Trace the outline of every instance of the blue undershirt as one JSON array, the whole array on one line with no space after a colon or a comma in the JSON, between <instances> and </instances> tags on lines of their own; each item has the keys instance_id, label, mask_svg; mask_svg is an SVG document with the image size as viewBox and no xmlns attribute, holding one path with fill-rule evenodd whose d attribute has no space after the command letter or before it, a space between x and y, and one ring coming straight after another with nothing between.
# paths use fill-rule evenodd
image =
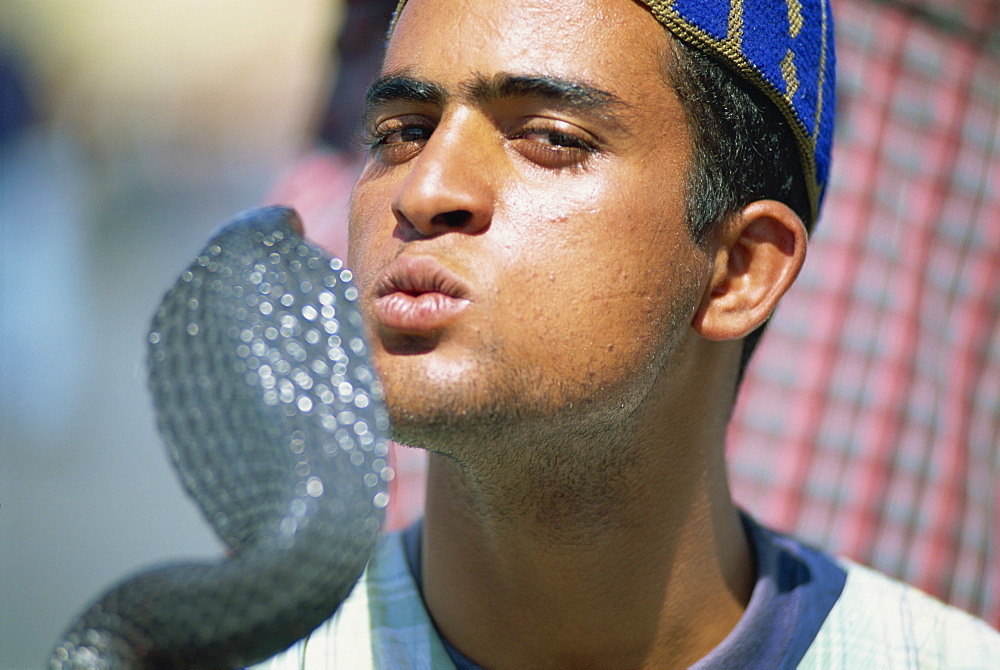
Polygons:
<instances>
[{"instance_id":1,"label":"blue undershirt","mask_svg":"<svg viewBox=\"0 0 1000 670\"><path fill-rule=\"evenodd\" d=\"M826 555L788 536L771 531L758 524L746 514L742 519L754 552L758 571L757 580L744 615L724 641L691 668L698 670L725 668L795 668L803 657L842 591L846 580L846 572ZM410 571L422 596L421 563L422 559L420 543L422 520L403 531L403 542ZM438 631L443 644L458 670L480 670L479 666L457 651Z\"/></svg>"}]
</instances>

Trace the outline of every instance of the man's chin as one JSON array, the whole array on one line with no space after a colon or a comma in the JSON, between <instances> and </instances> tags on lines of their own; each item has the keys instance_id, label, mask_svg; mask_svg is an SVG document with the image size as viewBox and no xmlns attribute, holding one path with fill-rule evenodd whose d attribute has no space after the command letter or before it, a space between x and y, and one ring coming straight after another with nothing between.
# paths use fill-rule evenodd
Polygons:
<instances>
[{"instance_id":1,"label":"man's chin","mask_svg":"<svg viewBox=\"0 0 1000 670\"><path fill-rule=\"evenodd\" d=\"M553 446L560 442L572 443L583 439L601 442L623 435L658 374L633 375L625 374L605 375L599 382L584 375L573 384L552 382L555 375L545 375L540 364L514 366L500 354L501 349L490 349L479 358L420 360L397 357L390 366L380 366L379 376L382 381L394 440L405 445L459 457L508 453L511 457L542 444Z\"/></svg>"},{"instance_id":2,"label":"man's chin","mask_svg":"<svg viewBox=\"0 0 1000 670\"><path fill-rule=\"evenodd\" d=\"M621 436L629 418L621 402L612 407L580 397L555 404L541 403L538 398L523 395L518 399L494 395L492 403L459 405L454 402L432 406L424 404L407 406L404 410L394 403L389 403L391 438L400 444L444 455L470 465L478 462L493 463L510 458L528 457L536 449L559 449L563 446L578 446L581 440L605 443L610 439Z\"/></svg>"},{"instance_id":3,"label":"man's chin","mask_svg":"<svg viewBox=\"0 0 1000 670\"><path fill-rule=\"evenodd\" d=\"M391 439L400 444L429 451L449 454L462 446L494 439L502 432L508 430L513 420L495 406L485 410L481 408L427 407L420 411L410 406L402 412L390 403L389 408L391 431Z\"/></svg>"}]
</instances>

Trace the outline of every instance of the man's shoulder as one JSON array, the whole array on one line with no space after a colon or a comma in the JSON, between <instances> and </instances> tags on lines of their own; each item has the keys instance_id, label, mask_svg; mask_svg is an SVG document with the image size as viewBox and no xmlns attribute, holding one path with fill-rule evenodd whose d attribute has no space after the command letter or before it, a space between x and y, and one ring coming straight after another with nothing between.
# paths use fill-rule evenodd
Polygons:
<instances>
[{"instance_id":1,"label":"man's shoulder","mask_svg":"<svg viewBox=\"0 0 1000 670\"><path fill-rule=\"evenodd\" d=\"M849 667L854 668L1000 668L1000 634L982 621L956 608L947 605L917 589L846 559L837 559L848 574L843 592L829 613L799 668Z\"/></svg>"}]
</instances>

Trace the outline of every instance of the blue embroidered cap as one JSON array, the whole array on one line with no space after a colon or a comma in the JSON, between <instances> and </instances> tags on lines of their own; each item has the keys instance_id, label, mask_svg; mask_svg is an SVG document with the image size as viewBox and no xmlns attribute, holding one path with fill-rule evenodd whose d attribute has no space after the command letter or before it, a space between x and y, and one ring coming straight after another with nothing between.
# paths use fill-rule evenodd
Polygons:
<instances>
[{"instance_id":1,"label":"blue embroidered cap","mask_svg":"<svg viewBox=\"0 0 1000 670\"><path fill-rule=\"evenodd\" d=\"M797 142L809 198L813 222L817 217L829 174L834 122L835 92L835 63L833 19L828 0L642 0L656 18L678 39L717 58L769 97L783 114L790 126Z\"/></svg>"},{"instance_id":2,"label":"blue embroidered cap","mask_svg":"<svg viewBox=\"0 0 1000 670\"><path fill-rule=\"evenodd\" d=\"M835 64L833 19L828 0L641 0L655 17L676 38L714 57L768 96L784 116L796 138L810 204L812 221L816 221L829 173L834 121L835 91ZM407 0L400 0L390 28L390 33Z\"/></svg>"}]
</instances>

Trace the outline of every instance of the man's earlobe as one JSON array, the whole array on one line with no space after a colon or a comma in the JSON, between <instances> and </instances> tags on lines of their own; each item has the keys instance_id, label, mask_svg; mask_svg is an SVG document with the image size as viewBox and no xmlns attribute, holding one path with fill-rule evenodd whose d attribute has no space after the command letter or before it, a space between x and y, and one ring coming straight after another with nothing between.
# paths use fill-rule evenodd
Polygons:
<instances>
[{"instance_id":1,"label":"man's earlobe","mask_svg":"<svg viewBox=\"0 0 1000 670\"><path fill-rule=\"evenodd\" d=\"M728 340L743 337L764 323L798 274L806 254L807 234L804 225L792 209L779 201L761 200L749 204L715 231L713 276L691 324L698 333L710 340Z\"/></svg>"}]
</instances>

